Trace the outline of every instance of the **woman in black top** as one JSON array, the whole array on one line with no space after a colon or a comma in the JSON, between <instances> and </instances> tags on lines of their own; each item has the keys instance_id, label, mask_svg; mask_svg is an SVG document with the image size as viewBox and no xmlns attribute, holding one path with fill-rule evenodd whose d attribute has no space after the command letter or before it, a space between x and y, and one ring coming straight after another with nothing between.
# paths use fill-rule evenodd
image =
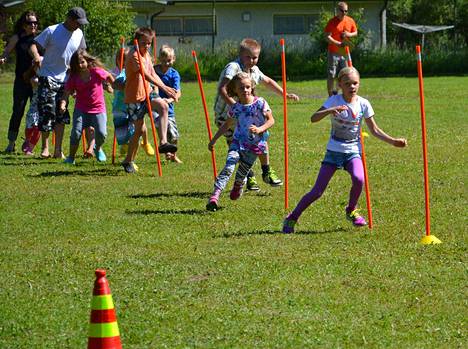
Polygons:
<instances>
[{"instance_id":1,"label":"woman in black top","mask_svg":"<svg viewBox=\"0 0 468 349\"><path fill-rule=\"evenodd\" d=\"M27 102L32 96L33 92L30 82L24 80L23 75L30 67L32 63L32 57L29 52L29 48L33 42L34 38L38 33L38 18L35 12L29 10L23 13L17 21L14 30L14 35L10 38L6 47L3 53L0 57L0 64L4 64L11 51L15 50L16 56L16 61L15 78L13 92L13 111L10 120L8 132L8 137L9 143L4 152L11 153L15 151L15 144Z\"/></svg>"}]
</instances>

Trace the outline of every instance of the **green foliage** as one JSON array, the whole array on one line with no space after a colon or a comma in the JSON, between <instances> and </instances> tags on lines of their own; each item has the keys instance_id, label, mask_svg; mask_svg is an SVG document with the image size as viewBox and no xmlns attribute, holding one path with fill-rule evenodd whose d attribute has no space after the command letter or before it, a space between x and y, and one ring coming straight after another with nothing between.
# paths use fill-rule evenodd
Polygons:
<instances>
[{"instance_id":1,"label":"green foliage","mask_svg":"<svg viewBox=\"0 0 468 349\"><path fill-rule=\"evenodd\" d=\"M379 126L391 135L408 137L409 147L399 150L372 137L365 138L374 220L374 230L353 228L343 215L351 182L348 173L338 170L322 198L306 210L299 221L296 234L284 235L279 232L284 214L284 188L272 188L262 183L260 193L246 193L237 201L229 200L229 186L220 199L222 209L213 214L204 208L213 183L207 132L197 83L183 83L181 100L175 108L181 136L178 153L184 164L163 163L163 176L158 178L155 158L138 151L139 173L127 176L121 167L78 157L74 168L59 161L19 155L0 155L0 285L0 348L86 348L95 267L106 268L116 310L123 346L129 349L176 348L468 348L466 320L467 222L466 157L463 150L467 148L465 89L468 77L425 78L432 233L444 242L437 246L422 246L418 243L424 234L424 197L420 121L417 78L362 79L360 94L372 102ZM289 124L289 194L291 210L311 187L320 166L329 132L327 119L312 125L308 119L326 98L325 80L288 83L288 89L302 97L300 102L288 104ZM258 92L268 100L276 120L269 139L271 166L283 175L282 98L262 88ZM12 80L0 85L0 150L7 146L6 133L12 100ZM218 172L224 164L227 149L223 138L216 145ZM210 113L217 84L208 82L204 85ZM104 148L110 160L112 144L112 117L108 115L108 136ZM70 127L66 127L64 147L67 151ZM365 208L364 195L359 202Z\"/></svg>"},{"instance_id":2,"label":"green foliage","mask_svg":"<svg viewBox=\"0 0 468 349\"><path fill-rule=\"evenodd\" d=\"M389 2L387 16L388 16L387 27L388 42L396 44L399 48L404 48L408 47L413 48L416 43L420 43L421 39L421 34L401 28L392 25L392 22L427 25L454 25L455 29L427 34L425 38L425 47L427 50L436 49L460 49L466 47L468 40L468 33L467 29L468 17L468 2L464 0L441 1L423 0L395 0Z\"/></svg>"},{"instance_id":3,"label":"green foliage","mask_svg":"<svg viewBox=\"0 0 468 349\"><path fill-rule=\"evenodd\" d=\"M119 45L119 40L121 36L128 38L132 37L135 26L133 22L135 13L131 12L127 3L123 1L93 0L82 1L79 5L75 0L28 0L27 6L37 12L40 18L42 28L54 24L64 21L67 13L70 8L78 5L82 6L86 11L90 24L83 27L88 49L93 54L105 58L113 56Z\"/></svg>"}]
</instances>

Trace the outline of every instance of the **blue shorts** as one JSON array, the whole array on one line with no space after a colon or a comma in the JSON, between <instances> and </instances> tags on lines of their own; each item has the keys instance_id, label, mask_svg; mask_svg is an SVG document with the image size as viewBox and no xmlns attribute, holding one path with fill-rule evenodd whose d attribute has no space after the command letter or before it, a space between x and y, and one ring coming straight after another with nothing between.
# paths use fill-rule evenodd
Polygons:
<instances>
[{"instance_id":1,"label":"blue shorts","mask_svg":"<svg viewBox=\"0 0 468 349\"><path fill-rule=\"evenodd\" d=\"M326 164L330 165L335 166L339 169L345 168L348 162L355 158L361 158L360 154L358 153L345 153L330 151L328 149L322 162L322 164Z\"/></svg>"}]
</instances>

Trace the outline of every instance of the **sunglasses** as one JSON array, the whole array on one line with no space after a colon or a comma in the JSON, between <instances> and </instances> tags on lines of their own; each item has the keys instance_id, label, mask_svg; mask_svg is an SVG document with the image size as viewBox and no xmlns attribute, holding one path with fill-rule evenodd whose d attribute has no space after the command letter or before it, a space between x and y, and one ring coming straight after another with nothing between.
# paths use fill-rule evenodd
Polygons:
<instances>
[{"instance_id":1,"label":"sunglasses","mask_svg":"<svg viewBox=\"0 0 468 349\"><path fill-rule=\"evenodd\" d=\"M36 21L26 21L26 24L31 25L38 25L38 22Z\"/></svg>"}]
</instances>

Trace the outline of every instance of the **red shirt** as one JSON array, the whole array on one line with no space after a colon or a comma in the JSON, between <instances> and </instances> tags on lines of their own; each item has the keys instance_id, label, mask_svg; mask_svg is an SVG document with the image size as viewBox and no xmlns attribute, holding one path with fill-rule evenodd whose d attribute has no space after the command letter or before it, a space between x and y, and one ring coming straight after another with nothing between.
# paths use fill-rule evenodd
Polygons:
<instances>
[{"instance_id":1,"label":"red shirt","mask_svg":"<svg viewBox=\"0 0 468 349\"><path fill-rule=\"evenodd\" d=\"M342 21L336 16L330 20L325 28L324 32L331 33L332 38L340 42L344 41L340 35L345 31L352 33L357 31L357 27L355 22L351 17L345 16ZM344 55L345 53L344 49L334 44L329 43L328 48L328 52L336 53Z\"/></svg>"}]
</instances>

